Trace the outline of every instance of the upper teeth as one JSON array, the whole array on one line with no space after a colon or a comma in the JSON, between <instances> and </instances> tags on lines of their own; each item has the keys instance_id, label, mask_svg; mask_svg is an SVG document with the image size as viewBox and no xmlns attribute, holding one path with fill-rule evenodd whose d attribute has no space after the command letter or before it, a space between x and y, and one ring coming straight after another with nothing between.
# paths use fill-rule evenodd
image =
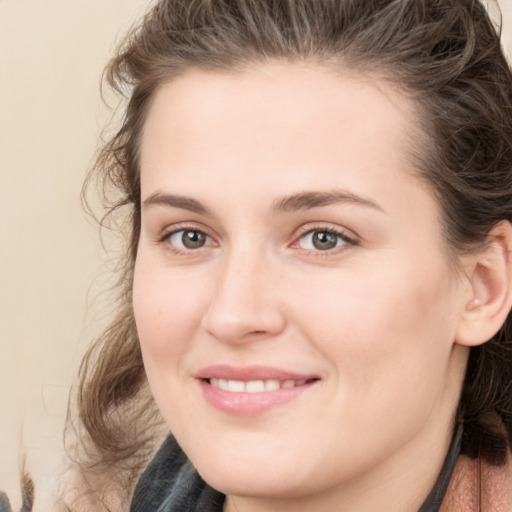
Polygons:
<instances>
[{"instance_id":1,"label":"upper teeth","mask_svg":"<svg viewBox=\"0 0 512 512\"><path fill-rule=\"evenodd\" d=\"M257 393L267 391L273 391L282 388L292 388L296 386L304 385L307 381L305 379L296 381L292 380L281 381L272 379L267 380L242 381L211 378L209 381L212 386L231 392L242 392Z\"/></svg>"}]
</instances>

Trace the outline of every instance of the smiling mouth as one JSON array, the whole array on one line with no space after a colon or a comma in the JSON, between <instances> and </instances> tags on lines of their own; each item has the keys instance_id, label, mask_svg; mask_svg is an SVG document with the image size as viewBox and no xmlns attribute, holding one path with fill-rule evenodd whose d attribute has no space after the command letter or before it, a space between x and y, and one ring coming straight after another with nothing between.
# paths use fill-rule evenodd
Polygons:
<instances>
[{"instance_id":1,"label":"smiling mouth","mask_svg":"<svg viewBox=\"0 0 512 512\"><path fill-rule=\"evenodd\" d=\"M249 381L233 380L218 378L203 379L213 387L232 393L260 393L276 391L282 389L290 389L310 384L318 380L317 378L294 380L289 379L285 380L270 379L266 380L253 380Z\"/></svg>"},{"instance_id":2,"label":"smiling mouth","mask_svg":"<svg viewBox=\"0 0 512 512\"><path fill-rule=\"evenodd\" d=\"M318 375L301 374L264 366L235 367L227 365L214 365L200 371L196 376L197 381L200 385L204 397L209 404L223 413L232 416L253 417L270 412L274 408L283 406L298 399L305 393L314 388L321 379Z\"/></svg>"}]
</instances>

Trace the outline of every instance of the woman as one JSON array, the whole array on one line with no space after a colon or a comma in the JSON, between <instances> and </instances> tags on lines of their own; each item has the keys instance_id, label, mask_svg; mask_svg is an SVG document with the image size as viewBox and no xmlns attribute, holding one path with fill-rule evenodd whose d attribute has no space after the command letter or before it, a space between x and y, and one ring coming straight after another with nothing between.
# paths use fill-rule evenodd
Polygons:
<instances>
[{"instance_id":1,"label":"woman","mask_svg":"<svg viewBox=\"0 0 512 512\"><path fill-rule=\"evenodd\" d=\"M106 72L112 86L130 97L121 129L104 148L94 172L119 192L111 209L128 208L130 239L118 317L83 360L78 404L82 444L90 459L81 458L80 469L93 492L107 505L136 511L203 510L227 511L442 511L511 510L512 358L510 339L512 214L512 76L500 49L499 38L482 5L475 0L236 0L170 0L158 2L128 38ZM158 420L152 397L171 433L140 478L132 500L130 491L154 450ZM107 471L110 489L92 478Z\"/></svg>"}]
</instances>

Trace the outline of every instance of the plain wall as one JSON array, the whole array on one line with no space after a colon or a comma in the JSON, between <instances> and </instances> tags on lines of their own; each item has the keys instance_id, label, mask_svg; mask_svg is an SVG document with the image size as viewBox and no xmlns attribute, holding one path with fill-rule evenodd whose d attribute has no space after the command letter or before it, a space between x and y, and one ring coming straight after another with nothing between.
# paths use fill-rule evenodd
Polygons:
<instances>
[{"instance_id":1,"label":"plain wall","mask_svg":"<svg viewBox=\"0 0 512 512\"><path fill-rule=\"evenodd\" d=\"M18 470L21 452L28 454L26 463L36 483L36 510L53 510L43 500L58 484L62 431L69 389L88 335L95 331L93 315L86 313L91 284L101 276L103 256L98 240L98 228L84 217L79 200L81 185L98 143L99 131L110 115L98 96L102 70L115 45L116 38L150 3L146 0L0 0L0 339L0 490L7 492L16 511L20 505Z\"/></svg>"},{"instance_id":2,"label":"plain wall","mask_svg":"<svg viewBox=\"0 0 512 512\"><path fill-rule=\"evenodd\" d=\"M87 313L88 298L96 294L90 291L91 284L101 278L103 256L96 227L87 221L81 210L79 199L81 185L97 145L98 135L108 116L99 98L99 82L102 69L113 49L116 36L151 3L147 0L0 0L0 374L0 489L8 492L15 509L19 507L18 471L21 453L27 453L27 464L37 485L36 510L51 510L43 498L56 489L61 461L61 440L68 393L86 342L104 319ZM512 32L512 0L502 0L506 32ZM506 33L506 44L512 54L512 33Z\"/></svg>"}]
</instances>

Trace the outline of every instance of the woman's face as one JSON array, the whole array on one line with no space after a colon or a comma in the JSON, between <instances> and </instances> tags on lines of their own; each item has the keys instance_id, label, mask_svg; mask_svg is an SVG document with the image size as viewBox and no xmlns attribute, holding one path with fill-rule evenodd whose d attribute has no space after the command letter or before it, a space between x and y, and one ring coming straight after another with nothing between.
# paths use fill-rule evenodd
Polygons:
<instances>
[{"instance_id":1,"label":"woman's face","mask_svg":"<svg viewBox=\"0 0 512 512\"><path fill-rule=\"evenodd\" d=\"M135 270L134 307L147 376L157 403L173 434L206 481L225 493L259 499L346 496L358 488L370 496L397 475L414 475L414 466L435 465L431 474L437 473L447 445L467 353L454 342L468 290L448 258L441 232L439 205L415 172L409 150L419 138L411 105L399 93L352 74L334 75L311 66L277 64L255 67L237 74L190 71L157 91L145 124L141 146L142 225Z\"/></svg>"}]
</instances>

